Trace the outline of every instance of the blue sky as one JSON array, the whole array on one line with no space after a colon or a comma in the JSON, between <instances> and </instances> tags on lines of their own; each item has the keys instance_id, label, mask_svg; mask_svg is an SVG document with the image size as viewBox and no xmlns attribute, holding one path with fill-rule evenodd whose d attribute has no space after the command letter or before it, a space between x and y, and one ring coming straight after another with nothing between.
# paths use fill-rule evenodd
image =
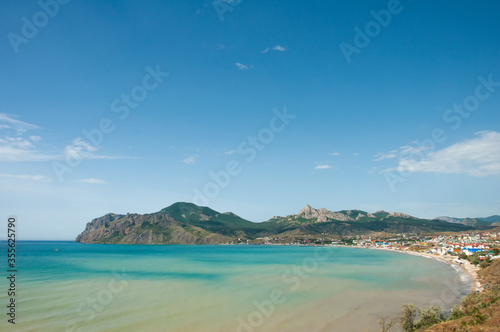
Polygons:
<instances>
[{"instance_id":1,"label":"blue sky","mask_svg":"<svg viewBox=\"0 0 500 332\"><path fill-rule=\"evenodd\" d=\"M154 212L177 201L200 202L220 211L231 211L251 221L264 221L274 216L296 213L307 204L332 210L351 209L399 211L426 218L443 215L480 217L500 213L500 28L497 17L500 7L497 1L360 1L352 2L314 1L86 1L6 1L0 4L1 53L0 106L0 194L2 218L15 214L19 219L19 239L73 239L91 219L107 213Z\"/></svg>"}]
</instances>

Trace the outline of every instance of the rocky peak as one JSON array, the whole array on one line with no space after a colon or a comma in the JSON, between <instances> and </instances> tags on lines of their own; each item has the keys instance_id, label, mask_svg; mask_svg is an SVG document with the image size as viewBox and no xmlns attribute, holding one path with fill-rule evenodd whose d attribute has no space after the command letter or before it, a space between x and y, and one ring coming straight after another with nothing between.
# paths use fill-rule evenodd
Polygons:
<instances>
[{"instance_id":1,"label":"rocky peak","mask_svg":"<svg viewBox=\"0 0 500 332\"><path fill-rule=\"evenodd\" d=\"M307 204L299 213L298 216L300 216L307 219L317 218L318 216L318 211Z\"/></svg>"},{"instance_id":2,"label":"rocky peak","mask_svg":"<svg viewBox=\"0 0 500 332\"><path fill-rule=\"evenodd\" d=\"M316 209L312 208L310 205L306 205L299 213L296 217L301 217L307 219L316 219L316 222L326 222L334 220L347 221L353 221L354 219L344 214L339 212L335 212L328 210L324 208Z\"/></svg>"},{"instance_id":3,"label":"rocky peak","mask_svg":"<svg viewBox=\"0 0 500 332\"><path fill-rule=\"evenodd\" d=\"M407 214L406 214L399 212L393 212L389 214L388 217L398 217L405 218L418 219L414 217Z\"/></svg>"}]
</instances>

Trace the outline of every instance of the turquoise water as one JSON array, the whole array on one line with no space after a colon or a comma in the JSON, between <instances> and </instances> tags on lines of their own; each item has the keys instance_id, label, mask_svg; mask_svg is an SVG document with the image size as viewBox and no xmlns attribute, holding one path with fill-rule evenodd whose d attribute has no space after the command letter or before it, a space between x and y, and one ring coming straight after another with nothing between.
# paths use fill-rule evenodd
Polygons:
<instances>
[{"instance_id":1,"label":"turquoise water","mask_svg":"<svg viewBox=\"0 0 500 332\"><path fill-rule=\"evenodd\" d=\"M446 264L425 258L385 251L350 248L279 246L92 245L68 242L17 242L17 313L15 331L242 331L377 331L377 314L397 312L404 303L439 304L446 309L452 307L468 289L459 279L456 271ZM7 279L2 277L0 301L7 305ZM6 247L3 241L1 252L3 265L6 261ZM1 330L11 327L5 318L0 323Z\"/></svg>"}]
</instances>

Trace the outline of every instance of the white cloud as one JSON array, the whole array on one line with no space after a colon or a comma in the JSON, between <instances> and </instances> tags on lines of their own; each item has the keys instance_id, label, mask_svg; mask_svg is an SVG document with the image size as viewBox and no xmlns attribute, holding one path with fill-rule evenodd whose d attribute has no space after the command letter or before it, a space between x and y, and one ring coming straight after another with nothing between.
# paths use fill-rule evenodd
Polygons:
<instances>
[{"instance_id":1,"label":"white cloud","mask_svg":"<svg viewBox=\"0 0 500 332\"><path fill-rule=\"evenodd\" d=\"M353 153L353 156L358 156L360 154L356 152L357 153Z\"/></svg>"},{"instance_id":2,"label":"white cloud","mask_svg":"<svg viewBox=\"0 0 500 332\"><path fill-rule=\"evenodd\" d=\"M131 157L112 156L96 154L98 148L90 144L79 137L75 139L72 143L66 146L62 152L53 153L53 151L46 152L39 149L35 144L41 141L42 137L34 135L29 136L29 138L24 138L24 133L30 130L39 128L38 126L15 119L5 114L0 113L0 128L4 135L0 139L0 162L39 161L45 161L64 160L68 157L72 157L78 159L122 159ZM17 132L17 136L13 137L13 130ZM5 126L1 123L7 123Z\"/></svg>"},{"instance_id":3,"label":"white cloud","mask_svg":"<svg viewBox=\"0 0 500 332\"><path fill-rule=\"evenodd\" d=\"M86 178L88 179L83 179L79 181L83 183L94 184L107 184L107 182L101 179L91 178Z\"/></svg>"},{"instance_id":4,"label":"white cloud","mask_svg":"<svg viewBox=\"0 0 500 332\"><path fill-rule=\"evenodd\" d=\"M181 161L182 162L186 164L191 165L196 163L197 159L200 156L197 154L193 155L192 155Z\"/></svg>"},{"instance_id":5,"label":"white cloud","mask_svg":"<svg viewBox=\"0 0 500 332\"><path fill-rule=\"evenodd\" d=\"M282 46L278 45L275 46L271 49L278 51L283 51L281 52L288 50Z\"/></svg>"},{"instance_id":6,"label":"white cloud","mask_svg":"<svg viewBox=\"0 0 500 332\"><path fill-rule=\"evenodd\" d=\"M32 143L36 141L23 138L22 136L26 131L39 128L38 126L18 120L4 113L0 113L0 129L3 135L0 139L0 161L32 161L49 160L53 157L36 151L34 144ZM32 136L36 139L40 137L37 136Z\"/></svg>"},{"instance_id":7,"label":"white cloud","mask_svg":"<svg viewBox=\"0 0 500 332\"><path fill-rule=\"evenodd\" d=\"M227 155L232 155L238 152L237 150L229 150L224 153Z\"/></svg>"},{"instance_id":8,"label":"white cloud","mask_svg":"<svg viewBox=\"0 0 500 332\"><path fill-rule=\"evenodd\" d=\"M69 145L66 146L64 150L65 158L86 159L106 159L110 160L117 159L130 159L131 157L118 156L114 156L95 154L99 149L95 146L90 144L86 141L79 137L78 137Z\"/></svg>"},{"instance_id":9,"label":"white cloud","mask_svg":"<svg viewBox=\"0 0 500 332\"><path fill-rule=\"evenodd\" d=\"M375 155L373 161L380 161L390 159L394 159L399 158L406 157L412 154L418 154L425 153L425 151L431 149L431 147L429 146L420 146L414 145L416 146L405 146L398 148L400 149L392 150L387 153L382 152Z\"/></svg>"},{"instance_id":10,"label":"white cloud","mask_svg":"<svg viewBox=\"0 0 500 332\"><path fill-rule=\"evenodd\" d=\"M0 125L1 125L0 129L5 128L10 128L14 129L20 134L26 131L31 129L35 129L39 128L38 126L18 120L15 119L8 115L4 113L0 113Z\"/></svg>"},{"instance_id":11,"label":"white cloud","mask_svg":"<svg viewBox=\"0 0 500 332\"><path fill-rule=\"evenodd\" d=\"M328 169L332 168L332 166L328 165L319 165L315 167L314 168L314 169L319 170Z\"/></svg>"},{"instance_id":12,"label":"white cloud","mask_svg":"<svg viewBox=\"0 0 500 332\"><path fill-rule=\"evenodd\" d=\"M387 159L393 159L399 156L398 155L399 150L392 150L391 152L387 153L382 153L384 152L379 153L374 156L375 157L374 161L381 161Z\"/></svg>"},{"instance_id":13,"label":"white cloud","mask_svg":"<svg viewBox=\"0 0 500 332\"><path fill-rule=\"evenodd\" d=\"M261 54L264 54L270 51L271 50L283 52L288 50L284 47L280 45L277 45L271 48L268 47L262 51L261 50Z\"/></svg>"},{"instance_id":14,"label":"white cloud","mask_svg":"<svg viewBox=\"0 0 500 332\"><path fill-rule=\"evenodd\" d=\"M336 152L332 153L329 155L336 156L340 156L340 153Z\"/></svg>"},{"instance_id":15,"label":"white cloud","mask_svg":"<svg viewBox=\"0 0 500 332\"><path fill-rule=\"evenodd\" d=\"M424 172L448 174L467 174L473 176L481 176L496 175L500 174L500 133L492 131L490 132L485 131L476 133L479 137L460 142L443 149L425 154L413 154L414 158L410 158L408 151L414 151L418 148L405 147L404 151L406 155L399 159L398 166L384 170L383 172L391 171L418 172Z\"/></svg>"},{"instance_id":16,"label":"white cloud","mask_svg":"<svg viewBox=\"0 0 500 332\"><path fill-rule=\"evenodd\" d=\"M235 66L237 66L237 68L241 70L245 70L248 69L248 66L245 65L240 63L235 63Z\"/></svg>"},{"instance_id":17,"label":"white cloud","mask_svg":"<svg viewBox=\"0 0 500 332\"><path fill-rule=\"evenodd\" d=\"M2 138L0 138L0 161L12 162L19 161L45 161L58 159L59 157L54 155L46 154L38 151L32 142L21 137L13 137L5 136Z\"/></svg>"},{"instance_id":18,"label":"white cloud","mask_svg":"<svg viewBox=\"0 0 500 332\"><path fill-rule=\"evenodd\" d=\"M40 175L23 175L5 174L0 174L0 177L8 178L12 178L25 180L44 181L50 181L50 179L44 176Z\"/></svg>"},{"instance_id":19,"label":"white cloud","mask_svg":"<svg viewBox=\"0 0 500 332\"><path fill-rule=\"evenodd\" d=\"M97 151L96 147L91 145L82 139L83 138L77 137L72 143L72 144L66 146L64 150L65 154L70 157L76 157L80 156Z\"/></svg>"}]
</instances>

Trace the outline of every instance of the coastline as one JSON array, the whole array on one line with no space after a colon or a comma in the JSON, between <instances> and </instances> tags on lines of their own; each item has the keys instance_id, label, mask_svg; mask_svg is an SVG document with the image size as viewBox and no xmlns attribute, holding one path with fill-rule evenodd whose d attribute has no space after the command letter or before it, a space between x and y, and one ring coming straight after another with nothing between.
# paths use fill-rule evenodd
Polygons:
<instances>
[{"instance_id":1,"label":"coastline","mask_svg":"<svg viewBox=\"0 0 500 332\"><path fill-rule=\"evenodd\" d=\"M463 261L461 260L458 264L456 257L448 257L440 255L432 254L421 252L407 251L403 250L399 250L388 248L375 247L365 248L367 249L384 250L389 251L403 253L416 256L424 257L437 260L448 264L454 268L458 272L457 268L461 270L470 280L471 284L470 292L482 291L483 286L476 271L479 271L479 268L474 266L468 261Z\"/></svg>"}]
</instances>

